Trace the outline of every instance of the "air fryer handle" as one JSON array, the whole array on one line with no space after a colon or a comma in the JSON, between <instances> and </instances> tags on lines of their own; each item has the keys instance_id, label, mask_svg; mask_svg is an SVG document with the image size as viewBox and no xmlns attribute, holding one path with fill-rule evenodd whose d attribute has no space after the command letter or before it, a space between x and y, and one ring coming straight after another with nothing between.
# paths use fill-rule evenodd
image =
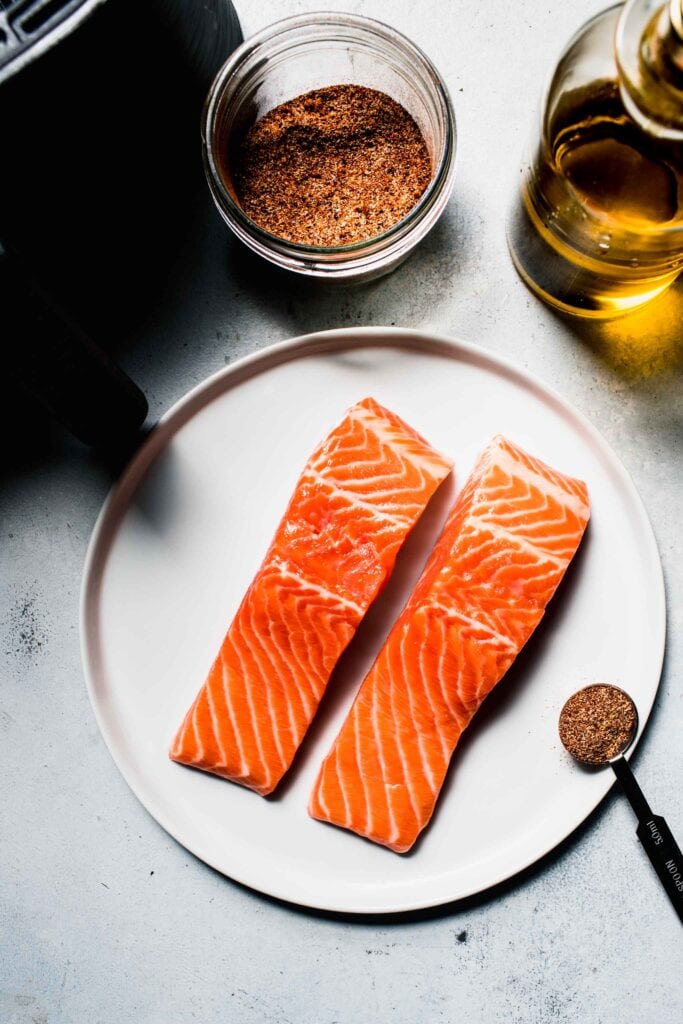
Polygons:
<instances>
[{"instance_id":1,"label":"air fryer handle","mask_svg":"<svg viewBox=\"0 0 683 1024\"><path fill-rule=\"evenodd\" d=\"M0 312L6 337L5 350L11 377L33 395L80 440L91 445L106 445L128 439L146 418L148 405L143 393L123 371L75 324L54 304L40 286L26 274L22 265L0 246Z\"/></svg>"}]
</instances>

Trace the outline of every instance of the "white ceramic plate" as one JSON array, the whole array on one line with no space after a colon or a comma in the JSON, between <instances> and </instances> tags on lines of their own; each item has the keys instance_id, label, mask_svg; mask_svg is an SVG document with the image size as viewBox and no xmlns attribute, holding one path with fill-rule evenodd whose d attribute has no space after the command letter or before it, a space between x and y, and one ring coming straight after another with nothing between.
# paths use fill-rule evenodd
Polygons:
<instances>
[{"instance_id":1,"label":"white ceramic plate","mask_svg":"<svg viewBox=\"0 0 683 1024\"><path fill-rule=\"evenodd\" d=\"M142 803L164 828L193 853L223 873L260 891L301 904L334 911L387 912L427 907L479 892L527 867L571 833L604 796L612 782L611 773L589 773L575 766L559 745L555 727L562 702L576 688L597 680L610 680L634 695L644 725L655 697L663 658L665 614L662 574L652 530L633 483L609 446L583 417L537 380L479 348L413 332L374 328L327 332L282 343L231 365L189 393L164 418L131 463L104 506L91 541L82 589L82 647L86 678L99 727L120 770ZM478 451L498 431L556 467L588 481L593 516L585 541L544 621L516 665L487 702L457 750L433 823L411 854L403 857L306 816L307 798L320 763L383 636L414 581L453 494L445 487L416 531L390 585L354 643L279 796L267 800L228 782L169 762L168 744L202 681L242 595L259 564L310 450L353 403L369 393L390 407L456 460L457 488L466 478Z\"/></svg>"}]
</instances>

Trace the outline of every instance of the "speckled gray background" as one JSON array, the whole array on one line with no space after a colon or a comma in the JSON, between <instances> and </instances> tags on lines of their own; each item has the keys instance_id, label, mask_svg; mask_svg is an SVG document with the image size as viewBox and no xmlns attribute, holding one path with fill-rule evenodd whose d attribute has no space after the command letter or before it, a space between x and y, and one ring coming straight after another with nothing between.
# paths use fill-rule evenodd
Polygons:
<instances>
[{"instance_id":1,"label":"speckled gray background","mask_svg":"<svg viewBox=\"0 0 683 1024\"><path fill-rule=\"evenodd\" d=\"M624 801L612 793L581 832L523 877L465 906L400 922L332 920L271 902L224 879L186 853L156 825L126 788L98 734L81 675L77 619L79 583L88 538L111 479L110 470L77 443L38 422L28 444L0 473L0 1021L4 1024L225 1024L346 1024L466 1020L483 1024L645 1024L683 1020L679 927L636 841L631 813ZM683 836L682 769L683 594L682 589L683 289L678 288L656 306L609 328L578 328L559 319L526 293L506 255L503 222L538 93L563 40L600 5L590 0L496 2L376 0L334 5L380 17L411 35L434 59L452 89L460 134L455 196L440 225L410 261L389 278L362 289L332 292L274 273L230 240L207 202L199 205L191 236L148 322L121 348L119 359L146 390L154 417L210 372L248 351L305 331L352 324L396 324L460 335L532 369L586 413L611 442L633 475L652 517L664 564L668 592L669 634L665 673L651 726L634 760L643 788ZM320 2L256 0L237 3L246 34L284 15L320 7Z\"/></svg>"}]
</instances>

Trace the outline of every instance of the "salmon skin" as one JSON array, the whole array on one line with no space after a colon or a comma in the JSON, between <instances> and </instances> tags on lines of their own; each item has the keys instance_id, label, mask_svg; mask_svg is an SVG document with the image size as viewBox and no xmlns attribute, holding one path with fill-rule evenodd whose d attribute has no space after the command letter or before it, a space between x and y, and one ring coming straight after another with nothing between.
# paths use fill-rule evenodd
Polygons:
<instances>
[{"instance_id":1,"label":"salmon skin","mask_svg":"<svg viewBox=\"0 0 683 1024\"><path fill-rule=\"evenodd\" d=\"M333 669L369 607L391 573L399 549L435 491L452 467L451 460L437 453L414 429L369 397L354 406L308 460L269 549L234 618L206 680L184 720L169 751L171 759L224 777L265 795L273 791L289 767L318 706Z\"/></svg>"},{"instance_id":2,"label":"salmon skin","mask_svg":"<svg viewBox=\"0 0 683 1024\"><path fill-rule=\"evenodd\" d=\"M417 586L365 680L331 750L324 761L311 796L308 812L314 817L354 831L399 853L408 851L431 818L452 755L460 737L489 692L502 677L539 622L581 540L590 515L586 484L553 470L499 435L486 448L455 504Z\"/></svg>"}]
</instances>

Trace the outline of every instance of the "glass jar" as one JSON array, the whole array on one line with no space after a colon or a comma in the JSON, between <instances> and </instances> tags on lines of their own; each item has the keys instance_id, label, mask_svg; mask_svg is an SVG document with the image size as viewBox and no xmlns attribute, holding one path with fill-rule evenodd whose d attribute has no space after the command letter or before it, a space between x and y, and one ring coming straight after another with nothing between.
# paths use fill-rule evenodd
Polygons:
<instances>
[{"instance_id":1,"label":"glass jar","mask_svg":"<svg viewBox=\"0 0 683 1024\"><path fill-rule=\"evenodd\" d=\"M332 280L357 281L383 276L401 263L432 228L445 208L453 186L456 135L454 111L445 85L429 59L403 35L377 21L353 15L332 13L303 15L284 19L248 39L225 63L213 83L204 109L202 132L205 171L214 200L225 222L246 245L276 265L306 275ZM327 248L294 243L272 235L252 221L240 207L231 178L231 153L250 126L272 108L311 90L337 84L355 84L385 92L409 112L421 130L431 158L433 173L431 182L413 210L381 235L349 245Z\"/></svg>"},{"instance_id":2,"label":"glass jar","mask_svg":"<svg viewBox=\"0 0 683 1024\"><path fill-rule=\"evenodd\" d=\"M673 26L672 11L680 14L681 0L662 5L661 0L631 0L628 4L614 6L592 18L572 39L556 67L544 100L538 139L524 166L522 184L508 223L508 237L512 258L521 277L538 296L561 310L587 317L608 318L631 311L666 290L683 268L683 145L680 124L683 119L683 72L670 61L659 60L678 81L665 86L651 54L671 56L681 41Z\"/></svg>"}]
</instances>

